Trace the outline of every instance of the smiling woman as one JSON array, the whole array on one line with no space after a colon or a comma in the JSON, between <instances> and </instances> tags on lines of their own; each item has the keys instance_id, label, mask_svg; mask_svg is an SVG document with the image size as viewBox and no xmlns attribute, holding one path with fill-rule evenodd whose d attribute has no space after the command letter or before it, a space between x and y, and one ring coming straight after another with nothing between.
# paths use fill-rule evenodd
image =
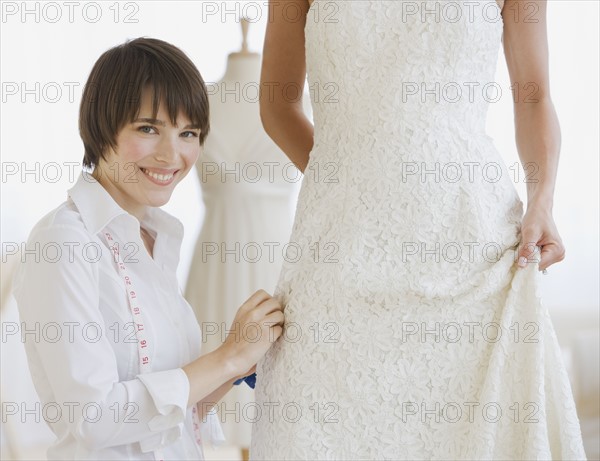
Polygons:
<instances>
[{"instance_id":1,"label":"smiling woman","mask_svg":"<svg viewBox=\"0 0 600 461\"><path fill-rule=\"evenodd\" d=\"M176 119L183 127L170 121L166 103L160 104L158 112L153 114L151 90L148 86L142 93L139 112L141 116L126 124L115 137L116 147L107 147L105 154L98 159L92 176L113 195L118 204L126 208L142 222L145 206L162 206L167 203L175 187L187 174L196 161L200 152L199 138L202 132L198 125L191 122L186 114L181 110Z\"/></svg>"},{"instance_id":2,"label":"smiling woman","mask_svg":"<svg viewBox=\"0 0 600 461\"><path fill-rule=\"evenodd\" d=\"M163 42L138 39L103 54L95 64L85 88L80 108L80 132L85 147L84 166L95 166L92 176L106 188L120 205L126 207L141 221L145 206L161 206L167 203L177 183L187 175L199 154L200 148L209 131L209 110L206 89L198 71L181 50ZM168 53L169 65L159 65L154 58ZM120 72L107 72L106 69L120 69Z\"/></svg>"},{"instance_id":3,"label":"smiling woman","mask_svg":"<svg viewBox=\"0 0 600 461\"><path fill-rule=\"evenodd\" d=\"M159 208L168 202L173 191L194 165L209 129L207 91L200 73L184 53L172 45L156 39L140 38L108 50L95 62L80 104L80 134L85 146L84 166L93 168L91 175L84 170L68 193L68 200L47 214L34 227L27 242L27 249L60 248L59 256L50 258L45 253L21 260L14 278L13 289L23 328L44 328L49 325L67 325L97 332L96 337L63 335L58 338L27 338L25 345L30 371L42 405L58 406L61 416L47 422L58 439L47 451L48 460L86 459L129 460L203 459L202 443L224 441L217 415L210 411L238 380L252 374L256 363L282 332L283 315L281 305L263 290L258 290L241 306L234 320L243 333L250 322L261 329L261 341L231 334L220 348L201 356L201 329L189 304L184 300L176 275L183 232L182 222Z\"/></svg>"}]
</instances>

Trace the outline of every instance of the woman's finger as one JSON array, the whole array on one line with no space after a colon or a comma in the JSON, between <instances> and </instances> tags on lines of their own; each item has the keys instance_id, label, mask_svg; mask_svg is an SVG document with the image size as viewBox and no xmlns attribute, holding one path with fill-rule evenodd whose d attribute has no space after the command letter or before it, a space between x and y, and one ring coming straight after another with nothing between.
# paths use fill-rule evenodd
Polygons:
<instances>
[{"instance_id":1,"label":"woman's finger","mask_svg":"<svg viewBox=\"0 0 600 461\"><path fill-rule=\"evenodd\" d=\"M527 263L532 261L531 257L535 254L536 250L536 246L540 236L533 232L523 228L521 242L519 246L518 257L518 266L522 268L526 266Z\"/></svg>"},{"instance_id":2,"label":"woman's finger","mask_svg":"<svg viewBox=\"0 0 600 461\"><path fill-rule=\"evenodd\" d=\"M565 249L561 242L550 242L542 245L541 254L541 259L539 265L539 269L543 271L553 264L564 260L565 256Z\"/></svg>"},{"instance_id":3,"label":"woman's finger","mask_svg":"<svg viewBox=\"0 0 600 461\"><path fill-rule=\"evenodd\" d=\"M275 298L271 298L263 301L258 307L260 316L263 317L268 315L274 312L278 311L283 312L283 307L279 301Z\"/></svg>"},{"instance_id":4,"label":"woman's finger","mask_svg":"<svg viewBox=\"0 0 600 461\"><path fill-rule=\"evenodd\" d=\"M240 309L244 311L249 310L255 307L260 305L271 298L271 295L263 289L259 289L248 298L242 305Z\"/></svg>"}]
</instances>

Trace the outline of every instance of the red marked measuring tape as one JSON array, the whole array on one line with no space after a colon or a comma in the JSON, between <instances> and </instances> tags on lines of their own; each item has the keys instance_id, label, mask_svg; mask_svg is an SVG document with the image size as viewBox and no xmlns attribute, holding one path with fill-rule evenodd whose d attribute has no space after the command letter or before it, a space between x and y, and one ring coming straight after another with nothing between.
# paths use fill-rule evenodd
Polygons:
<instances>
[{"instance_id":1,"label":"red marked measuring tape","mask_svg":"<svg viewBox=\"0 0 600 461\"><path fill-rule=\"evenodd\" d=\"M147 336L143 315L143 309L139 302L132 278L128 273L127 269L120 255L119 246L108 231L104 232L108 245L112 252L118 269L119 274L125 283L130 310L135 328L135 332L138 346L140 373L146 373L151 371L152 367L152 361L149 354L149 348L150 342ZM202 441L200 433L200 423L197 409L197 405L194 405L192 411L193 424L195 439L200 448L202 447ZM161 449L156 449L154 453L155 460L160 461L165 460Z\"/></svg>"}]
</instances>

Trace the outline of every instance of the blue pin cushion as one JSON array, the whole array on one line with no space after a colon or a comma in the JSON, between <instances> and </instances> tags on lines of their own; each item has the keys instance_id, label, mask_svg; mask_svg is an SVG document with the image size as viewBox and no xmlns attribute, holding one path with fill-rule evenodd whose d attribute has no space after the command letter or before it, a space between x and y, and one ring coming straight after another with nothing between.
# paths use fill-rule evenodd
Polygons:
<instances>
[{"instance_id":1,"label":"blue pin cushion","mask_svg":"<svg viewBox=\"0 0 600 461\"><path fill-rule=\"evenodd\" d=\"M247 376L243 378L241 378L237 380L232 384L236 385L240 385L244 380L248 385L249 387L253 389L255 388L256 378L256 372L252 374Z\"/></svg>"}]
</instances>

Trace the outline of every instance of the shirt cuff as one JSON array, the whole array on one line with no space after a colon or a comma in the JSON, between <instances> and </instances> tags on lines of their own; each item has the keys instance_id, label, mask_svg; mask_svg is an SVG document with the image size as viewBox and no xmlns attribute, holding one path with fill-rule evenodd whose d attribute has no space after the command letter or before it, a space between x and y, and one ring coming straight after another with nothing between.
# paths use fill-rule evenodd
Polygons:
<instances>
[{"instance_id":1,"label":"shirt cuff","mask_svg":"<svg viewBox=\"0 0 600 461\"><path fill-rule=\"evenodd\" d=\"M183 423L186 416L190 385L186 373L180 368L142 374L137 376L147 389L159 414L154 417L147 423L150 430L158 433L139 442L142 452L148 452L172 443L181 437L183 430Z\"/></svg>"},{"instance_id":2,"label":"shirt cuff","mask_svg":"<svg viewBox=\"0 0 600 461\"><path fill-rule=\"evenodd\" d=\"M139 442L140 446L140 450L144 453L152 452L156 450L160 449L177 441L181 436L183 429L183 423L180 423L178 426L146 438Z\"/></svg>"},{"instance_id":3,"label":"shirt cuff","mask_svg":"<svg viewBox=\"0 0 600 461\"><path fill-rule=\"evenodd\" d=\"M213 447L217 447L223 444L226 440L218 417L216 413L217 412L209 411L206 416L205 420L200 422L200 431L202 440L210 441Z\"/></svg>"}]
</instances>

